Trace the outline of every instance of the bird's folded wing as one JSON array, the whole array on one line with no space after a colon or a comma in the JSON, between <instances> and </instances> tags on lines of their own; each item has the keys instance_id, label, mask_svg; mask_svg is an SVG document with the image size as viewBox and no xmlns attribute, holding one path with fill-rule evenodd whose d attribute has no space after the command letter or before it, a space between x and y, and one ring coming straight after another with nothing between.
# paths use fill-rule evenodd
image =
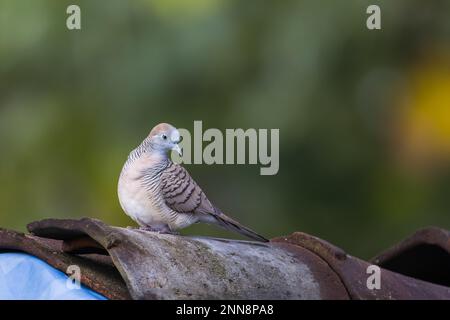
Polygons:
<instances>
[{"instance_id":1,"label":"bird's folded wing","mask_svg":"<svg viewBox=\"0 0 450 320\"><path fill-rule=\"evenodd\" d=\"M161 176L161 192L165 202L169 208L177 212L184 213L192 213L215 214L216 210L204 193L194 180L193 180L185 168L177 164L173 164L163 172Z\"/></svg>"}]
</instances>

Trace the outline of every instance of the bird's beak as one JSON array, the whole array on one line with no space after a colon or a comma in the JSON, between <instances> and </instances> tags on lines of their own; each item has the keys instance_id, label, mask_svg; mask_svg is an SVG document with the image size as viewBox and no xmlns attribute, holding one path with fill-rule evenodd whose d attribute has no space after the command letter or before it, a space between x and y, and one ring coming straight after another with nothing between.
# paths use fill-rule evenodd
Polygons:
<instances>
[{"instance_id":1,"label":"bird's beak","mask_svg":"<svg viewBox=\"0 0 450 320\"><path fill-rule=\"evenodd\" d=\"M179 145L178 144L174 144L174 147L173 145L172 150L177 152L179 155L180 156L182 156L182 151Z\"/></svg>"}]
</instances>

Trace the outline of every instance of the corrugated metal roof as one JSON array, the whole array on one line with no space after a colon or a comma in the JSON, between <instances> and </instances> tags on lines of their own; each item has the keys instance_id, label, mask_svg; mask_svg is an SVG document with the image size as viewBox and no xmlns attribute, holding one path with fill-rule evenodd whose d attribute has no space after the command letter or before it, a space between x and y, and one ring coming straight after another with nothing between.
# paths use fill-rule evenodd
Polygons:
<instances>
[{"instance_id":1,"label":"corrugated metal roof","mask_svg":"<svg viewBox=\"0 0 450 320\"><path fill-rule=\"evenodd\" d=\"M80 220L63 220L49 219L31 223L28 227L33 236L0 229L0 250L24 251L34 255L60 270L65 271L69 264L78 264L82 271L82 283L111 299L176 299L180 298L193 299L374 299L450 299L450 288L443 283L426 281L406 276L405 269L400 270L392 262L397 253L406 251L397 248L410 248L411 244L428 243L435 247L444 248L438 260L448 259L448 231L440 229L428 229L383 255L372 262L367 262L352 256L325 241L298 231L290 236L275 238L269 243L264 243L197 237L186 237L152 233L134 229L127 229L109 226L98 220L85 218ZM373 262L381 266L381 289L369 289L367 285L368 274L367 269ZM434 265L438 269L446 265ZM441 235L446 232L447 238Z\"/></svg>"}]
</instances>

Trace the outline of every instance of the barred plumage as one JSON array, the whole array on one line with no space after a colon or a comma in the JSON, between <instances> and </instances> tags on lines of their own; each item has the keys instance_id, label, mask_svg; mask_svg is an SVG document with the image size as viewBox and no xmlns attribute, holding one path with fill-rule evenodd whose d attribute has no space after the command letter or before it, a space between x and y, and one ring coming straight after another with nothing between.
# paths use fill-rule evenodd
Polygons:
<instances>
[{"instance_id":1,"label":"barred plumage","mask_svg":"<svg viewBox=\"0 0 450 320\"><path fill-rule=\"evenodd\" d=\"M185 168L171 161L168 154L172 150L178 150L179 134L177 129L167 124L160 124L153 129L145 140L135 149L130 153L119 177L118 189L119 201L124 211L142 227L162 231L171 231L183 228L197 222L203 222L218 225L229 230L240 233L258 241L268 241L268 240L224 214L212 204L199 186L191 177Z\"/></svg>"}]
</instances>

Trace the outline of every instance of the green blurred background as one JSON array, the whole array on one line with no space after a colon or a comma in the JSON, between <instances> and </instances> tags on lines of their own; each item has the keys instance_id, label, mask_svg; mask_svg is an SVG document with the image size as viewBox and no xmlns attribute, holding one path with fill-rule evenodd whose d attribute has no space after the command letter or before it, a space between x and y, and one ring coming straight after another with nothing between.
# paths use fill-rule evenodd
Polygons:
<instances>
[{"instance_id":1,"label":"green blurred background","mask_svg":"<svg viewBox=\"0 0 450 320\"><path fill-rule=\"evenodd\" d=\"M166 122L192 130L194 120L203 120L203 128L280 128L280 170L276 176L260 176L258 165L188 165L188 169L218 207L269 238L301 230L325 239L360 257L368 258L421 227L434 225L450 229L450 1L344 1L168 0L102 1L0 0L0 226L24 231L27 222L48 217L63 218L89 216L120 226L134 225L121 211L116 194L117 178L127 155L158 122ZM66 27L66 8L70 3L81 6L82 31L69 31ZM368 4L379 4L382 11L382 31L369 31L366 26ZM210 226L192 226L182 233L235 237Z\"/></svg>"}]
</instances>

